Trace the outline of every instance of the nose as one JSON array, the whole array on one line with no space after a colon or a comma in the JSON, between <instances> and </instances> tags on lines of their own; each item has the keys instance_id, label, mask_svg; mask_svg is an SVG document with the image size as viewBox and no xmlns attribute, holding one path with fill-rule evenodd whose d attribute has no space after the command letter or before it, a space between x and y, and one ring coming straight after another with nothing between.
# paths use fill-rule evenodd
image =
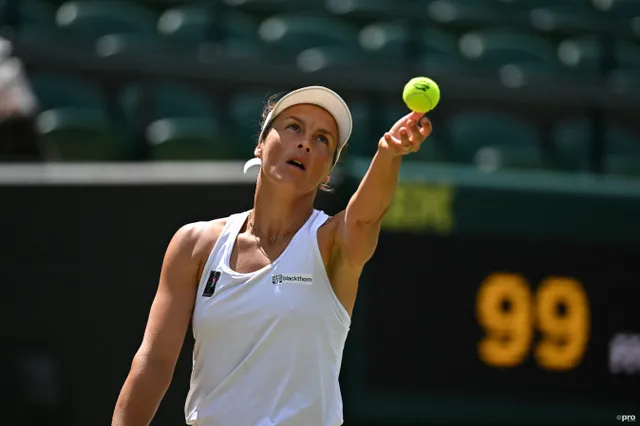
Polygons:
<instances>
[{"instance_id":1,"label":"nose","mask_svg":"<svg viewBox=\"0 0 640 426\"><path fill-rule=\"evenodd\" d=\"M310 143L305 139L302 140L304 141L299 142L297 146L300 149L306 149L306 152L309 153L310 151Z\"/></svg>"}]
</instances>

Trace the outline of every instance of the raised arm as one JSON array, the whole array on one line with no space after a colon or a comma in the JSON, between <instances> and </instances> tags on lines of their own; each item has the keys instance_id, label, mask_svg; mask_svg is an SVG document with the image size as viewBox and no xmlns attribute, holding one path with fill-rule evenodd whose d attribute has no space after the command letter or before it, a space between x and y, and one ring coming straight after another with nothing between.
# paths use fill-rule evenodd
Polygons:
<instances>
[{"instance_id":1,"label":"raised arm","mask_svg":"<svg viewBox=\"0 0 640 426\"><path fill-rule=\"evenodd\" d=\"M191 224L183 227L176 232L167 249L161 271L158 289L152 305L142 343L133 360L130 371L119 396L112 420L112 426L136 426L149 425L154 416L163 397L171 382L177 360L182 347L194 304L199 268L198 252L200 228L203 224Z\"/></svg>"},{"instance_id":2,"label":"raised arm","mask_svg":"<svg viewBox=\"0 0 640 426\"><path fill-rule=\"evenodd\" d=\"M402 158L406 154L417 151L426 138L431 134L432 129L430 121L425 117L420 120L422 114L413 112L401 118L394 125L380 140L378 144L378 149L367 172L355 193L350 200L338 225L336 236L336 242L340 247L341 257L355 268L361 268L371 258L376 247L381 225L382 219L392 200L397 186Z\"/></svg>"}]
</instances>

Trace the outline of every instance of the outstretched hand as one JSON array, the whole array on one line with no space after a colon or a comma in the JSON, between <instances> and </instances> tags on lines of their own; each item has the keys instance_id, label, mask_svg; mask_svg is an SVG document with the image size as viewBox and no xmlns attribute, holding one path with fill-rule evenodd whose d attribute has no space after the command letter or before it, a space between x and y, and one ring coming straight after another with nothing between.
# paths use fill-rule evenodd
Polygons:
<instances>
[{"instance_id":1,"label":"outstretched hand","mask_svg":"<svg viewBox=\"0 0 640 426\"><path fill-rule=\"evenodd\" d=\"M380 139L378 149L393 156L402 156L419 150L422 144L432 132L432 126L430 120L421 113L411 112L397 121L389 131Z\"/></svg>"}]
</instances>

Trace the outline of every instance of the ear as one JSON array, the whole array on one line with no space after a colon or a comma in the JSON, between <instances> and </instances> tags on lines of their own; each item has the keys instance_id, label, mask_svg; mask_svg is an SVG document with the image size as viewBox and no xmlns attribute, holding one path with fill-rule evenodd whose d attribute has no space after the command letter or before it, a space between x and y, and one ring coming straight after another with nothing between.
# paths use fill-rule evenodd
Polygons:
<instances>
[{"instance_id":1,"label":"ear","mask_svg":"<svg viewBox=\"0 0 640 426\"><path fill-rule=\"evenodd\" d=\"M262 158L261 157L263 150L263 143L261 142L260 141L254 150L254 153L255 157L260 158Z\"/></svg>"},{"instance_id":2,"label":"ear","mask_svg":"<svg viewBox=\"0 0 640 426\"><path fill-rule=\"evenodd\" d=\"M323 178L322 183L326 185L329 184L331 178L330 174L329 174L324 177L326 178Z\"/></svg>"}]
</instances>

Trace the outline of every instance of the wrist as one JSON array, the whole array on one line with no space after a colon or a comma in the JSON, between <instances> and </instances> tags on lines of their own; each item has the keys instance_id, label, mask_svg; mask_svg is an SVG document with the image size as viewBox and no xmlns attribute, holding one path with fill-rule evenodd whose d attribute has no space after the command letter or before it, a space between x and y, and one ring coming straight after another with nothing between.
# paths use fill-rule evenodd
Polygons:
<instances>
[{"instance_id":1,"label":"wrist","mask_svg":"<svg viewBox=\"0 0 640 426\"><path fill-rule=\"evenodd\" d=\"M383 138L378 145L377 156L385 159L392 160L400 161L404 154L393 149L386 145L386 144Z\"/></svg>"}]
</instances>

